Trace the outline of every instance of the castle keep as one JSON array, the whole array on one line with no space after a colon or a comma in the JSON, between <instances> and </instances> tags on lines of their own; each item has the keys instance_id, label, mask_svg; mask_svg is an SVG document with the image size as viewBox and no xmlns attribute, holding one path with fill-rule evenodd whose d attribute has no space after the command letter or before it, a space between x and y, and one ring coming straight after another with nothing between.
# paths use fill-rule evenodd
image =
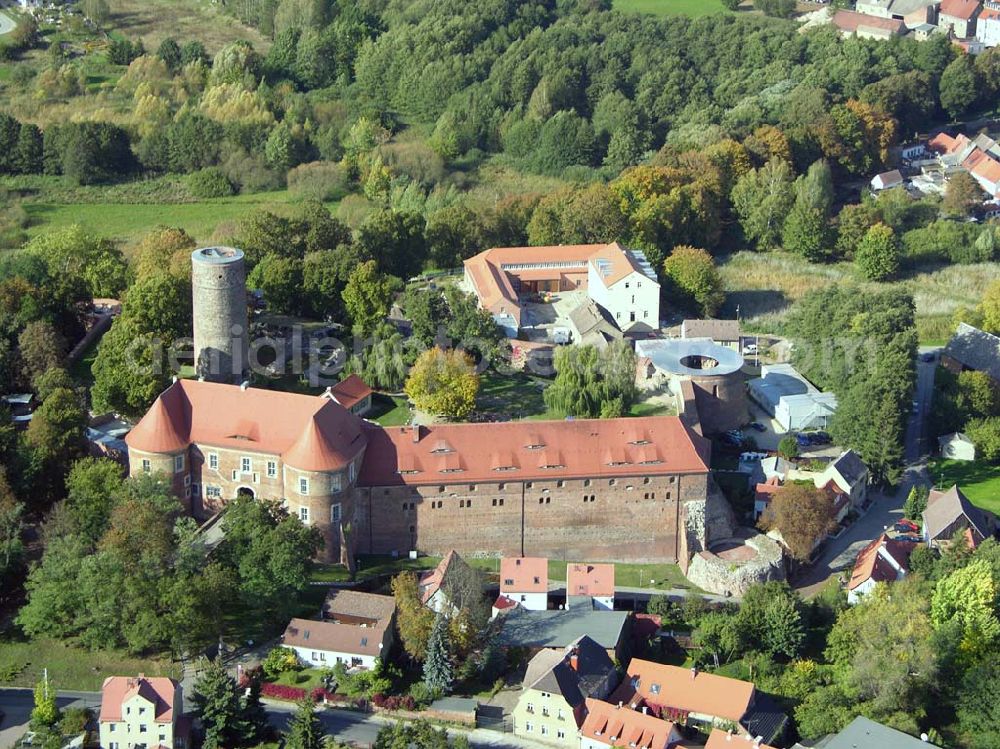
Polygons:
<instances>
[{"instance_id":1,"label":"castle keep","mask_svg":"<svg viewBox=\"0 0 1000 749\"><path fill-rule=\"evenodd\" d=\"M173 489L194 516L204 521L241 493L264 499L281 499L291 513L324 532L326 561L353 563L353 554L419 551L432 554L537 555L558 558L603 558L624 561L687 561L689 554L707 548L709 484L706 441L675 417L383 427L357 417L329 396L311 396L182 379L166 389L127 437L131 473L162 471L172 477Z\"/></svg>"}]
</instances>

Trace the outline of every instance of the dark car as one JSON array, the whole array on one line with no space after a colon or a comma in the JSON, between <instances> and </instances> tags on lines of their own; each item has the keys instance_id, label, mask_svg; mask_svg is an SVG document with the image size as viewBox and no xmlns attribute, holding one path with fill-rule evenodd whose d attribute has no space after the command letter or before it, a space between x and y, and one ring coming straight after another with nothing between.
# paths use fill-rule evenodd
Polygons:
<instances>
[{"instance_id":1,"label":"dark car","mask_svg":"<svg viewBox=\"0 0 1000 749\"><path fill-rule=\"evenodd\" d=\"M919 359L920 361L926 363L933 362L936 358L934 353L928 353L920 354Z\"/></svg>"},{"instance_id":2,"label":"dark car","mask_svg":"<svg viewBox=\"0 0 1000 749\"><path fill-rule=\"evenodd\" d=\"M758 432L766 432L766 427L759 422L752 422L748 424L748 427Z\"/></svg>"},{"instance_id":3,"label":"dark car","mask_svg":"<svg viewBox=\"0 0 1000 749\"><path fill-rule=\"evenodd\" d=\"M720 438L722 442L728 445L739 447L744 443L741 438L731 433L724 433Z\"/></svg>"},{"instance_id":4,"label":"dark car","mask_svg":"<svg viewBox=\"0 0 1000 749\"><path fill-rule=\"evenodd\" d=\"M919 531L919 527L911 521L907 520L901 520L893 526L895 531L902 533L915 533Z\"/></svg>"},{"instance_id":5,"label":"dark car","mask_svg":"<svg viewBox=\"0 0 1000 749\"><path fill-rule=\"evenodd\" d=\"M797 444L801 447L807 447L812 444L812 440L809 434L799 433L796 437Z\"/></svg>"},{"instance_id":6,"label":"dark car","mask_svg":"<svg viewBox=\"0 0 1000 749\"><path fill-rule=\"evenodd\" d=\"M825 432L819 431L820 432L811 433L809 436L812 444L817 445L831 444L832 440L829 434Z\"/></svg>"},{"instance_id":7,"label":"dark car","mask_svg":"<svg viewBox=\"0 0 1000 749\"><path fill-rule=\"evenodd\" d=\"M913 543L920 543L924 540L920 536L916 535L901 535L897 536L895 540Z\"/></svg>"}]
</instances>

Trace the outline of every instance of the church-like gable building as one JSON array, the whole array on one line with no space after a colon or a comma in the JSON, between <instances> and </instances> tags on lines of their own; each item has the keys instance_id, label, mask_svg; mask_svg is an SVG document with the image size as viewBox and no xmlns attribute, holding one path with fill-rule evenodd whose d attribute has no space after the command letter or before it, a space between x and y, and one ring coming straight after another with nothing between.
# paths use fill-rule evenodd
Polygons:
<instances>
[{"instance_id":1,"label":"church-like gable building","mask_svg":"<svg viewBox=\"0 0 1000 749\"><path fill-rule=\"evenodd\" d=\"M363 420L326 395L312 396L202 381L178 380L162 393L127 438L131 474L161 471L172 477L174 491L196 518L207 519L240 493L284 501L288 511L322 530L326 543L323 558L352 564L356 553L406 553L411 550L442 555L453 549L464 554L663 561L685 561L708 544L711 493L707 442L675 416L385 427Z\"/></svg>"}]
</instances>

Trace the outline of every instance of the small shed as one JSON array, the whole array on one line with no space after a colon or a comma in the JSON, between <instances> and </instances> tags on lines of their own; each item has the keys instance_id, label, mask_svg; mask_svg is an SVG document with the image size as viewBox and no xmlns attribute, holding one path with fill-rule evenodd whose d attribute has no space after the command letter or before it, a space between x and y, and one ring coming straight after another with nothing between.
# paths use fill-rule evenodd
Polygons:
<instances>
[{"instance_id":1,"label":"small shed","mask_svg":"<svg viewBox=\"0 0 1000 749\"><path fill-rule=\"evenodd\" d=\"M976 457L976 449L974 444L968 436L960 432L955 432L940 436L938 440L940 453L942 457L953 460L966 461L973 461Z\"/></svg>"},{"instance_id":2,"label":"small shed","mask_svg":"<svg viewBox=\"0 0 1000 749\"><path fill-rule=\"evenodd\" d=\"M876 191L882 190L898 186L903 184L903 178L899 170L892 170L876 175L870 182L871 188Z\"/></svg>"}]
</instances>

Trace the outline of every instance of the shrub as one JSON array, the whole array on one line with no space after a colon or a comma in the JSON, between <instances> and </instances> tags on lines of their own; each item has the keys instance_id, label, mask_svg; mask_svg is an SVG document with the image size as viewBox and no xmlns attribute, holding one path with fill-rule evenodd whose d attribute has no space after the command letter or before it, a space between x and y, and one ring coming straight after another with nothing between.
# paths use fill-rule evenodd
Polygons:
<instances>
[{"instance_id":1,"label":"shrub","mask_svg":"<svg viewBox=\"0 0 1000 749\"><path fill-rule=\"evenodd\" d=\"M188 175L187 184L189 190L195 197L204 198L210 198L225 197L233 195L235 191L233 185L219 167L208 167Z\"/></svg>"},{"instance_id":2,"label":"shrub","mask_svg":"<svg viewBox=\"0 0 1000 749\"><path fill-rule=\"evenodd\" d=\"M276 679L284 672L300 669L295 651L285 647L279 646L272 649L261 664L261 668L268 679Z\"/></svg>"},{"instance_id":3,"label":"shrub","mask_svg":"<svg viewBox=\"0 0 1000 749\"><path fill-rule=\"evenodd\" d=\"M436 699L438 695L435 690L422 681L414 683L410 688L408 696L414 703L415 705L424 706L428 705Z\"/></svg>"},{"instance_id":4,"label":"shrub","mask_svg":"<svg viewBox=\"0 0 1000 749\"><path fill-rule=\"evenodd\" d=\"M74 707L66 709L60 722L60 731L63 735L70 736L77 736L85 730L90 718L90 711L85 708Z\"/></svg>"},{"instance_id":5,"label":"shrub","mask_svg":"<svg viewBox=\"0 0 1000 749\"><path fill-rule=\"evenodd\" d=\"M262 696L291 701L299 701L306 697L306 690L302 688L266 682L261 685L261 694Z\"/></svg>"},{"instance_id":6,"label":"shrub","mask_svg":"<svg viewBox=\"0 0 1000 749\"><path fill-rule=\"evenodd\" d=\"M287 173L287 183L289 192L298 197L322 202L338 200L345 196L349 190L349 177L345 169L341 165L331 162L317 161L296 166Z\"/></svg>"}]
</instances>

